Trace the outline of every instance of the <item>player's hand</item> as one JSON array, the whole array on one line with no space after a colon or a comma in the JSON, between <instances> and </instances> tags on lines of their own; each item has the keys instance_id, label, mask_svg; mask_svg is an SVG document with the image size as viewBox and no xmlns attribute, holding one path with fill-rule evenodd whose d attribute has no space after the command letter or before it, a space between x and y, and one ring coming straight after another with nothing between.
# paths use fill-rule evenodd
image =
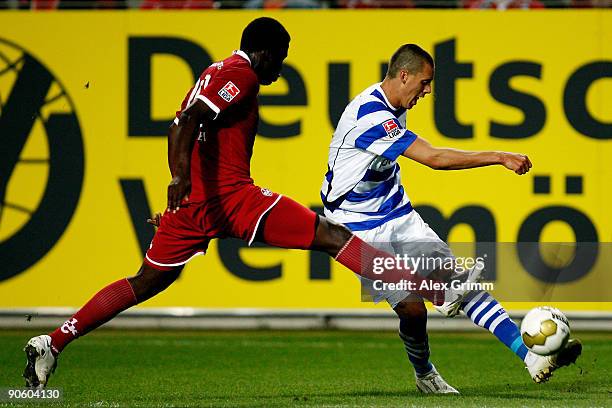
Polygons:
<instances>
[{"instance_id":1,"label":"player's hand","mask_svg":"<svg viewBox=\"0 0 612 408\"><path fill-rule=\"evenodd\" d=\"M188 201L191 188L191 183L189 179L183 178L179 176L175 176L171 181L168 187L167 197L168 203L168 211L175 213L179 210L182 200Z\"/></svg>"},{"instance_id":2,"label":"player's hand","mask_svg":"<svg viewBox=\"0 0 612 408\"><path fill-rule=\"evenodd\" d=\"M161 213L155 213L152 217L147 219L147 222L155 227L159 227L161 222Z\"/></svg>"},{"instance_id":3,"label":"player's hand","mask_svg":"<svg viewBox=\"0 0 612 408\"><path fill-rule=\"evenodd\" d=\"M532 165L527 155L520 154L516 153L502 152L501 164L510 170L514 171L516 174L521 175L526 173L531 169Z\"/></svg>"}]
</instances>

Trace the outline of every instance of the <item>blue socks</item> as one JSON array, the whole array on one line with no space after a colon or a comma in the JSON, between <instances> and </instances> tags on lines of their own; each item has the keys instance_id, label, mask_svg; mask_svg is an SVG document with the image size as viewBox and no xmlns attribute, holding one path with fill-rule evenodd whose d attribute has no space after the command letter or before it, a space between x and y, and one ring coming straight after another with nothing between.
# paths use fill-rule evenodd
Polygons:
<instances>
[{"instance_id":1,"label":"blue socks","mask_svg":"<svg viewBox=\"0 0 612 408\"><path fill-rule=\"evenodd\" d=\"M519 329L516 324L512 321L503 307L490 295L487 292L481 291L468 294L462 306L462 310L475 324L488 330L492 333L515 354L524 361L528 351L522 340Z\"/></svg>"}]
</instances>

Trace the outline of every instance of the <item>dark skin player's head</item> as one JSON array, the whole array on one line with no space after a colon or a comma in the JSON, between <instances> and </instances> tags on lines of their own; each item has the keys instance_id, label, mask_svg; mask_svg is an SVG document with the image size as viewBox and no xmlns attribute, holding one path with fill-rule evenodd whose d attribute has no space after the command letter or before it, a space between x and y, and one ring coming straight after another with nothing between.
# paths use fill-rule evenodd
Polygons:
<instances>
[{"instance_id":1,"label":"dark skin player's head","mask_svg":"<svg viewBox=\"0 0 612 408\"><path fill-rule=\"evenodd\" d=\"M257 75L260 84L265 85L269 85L277 80L280 75L283 61L287 56L290 39L290 36L284 27L276 20L267 17L263 17L254 20L244 29L241 40L240 49L246 53L251 60L252 67Z\"/></svg>"}]
</instances>

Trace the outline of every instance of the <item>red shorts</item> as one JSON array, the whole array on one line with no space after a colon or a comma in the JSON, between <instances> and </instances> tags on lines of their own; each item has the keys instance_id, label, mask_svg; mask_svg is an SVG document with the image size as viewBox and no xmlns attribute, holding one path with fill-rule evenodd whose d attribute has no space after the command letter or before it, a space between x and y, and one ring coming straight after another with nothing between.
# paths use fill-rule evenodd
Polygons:
<instances>
[{"instance_id":1,"label":"red shorts","mask_svg":"<svg viewBox=\"0 0 612 408\"><path fill-rule=\"evenodd\" d=\"M266 230L264 236L271 236L270 244L287 248L308 248L314 238L316 214L292 200L255 185L247 185L228 194L220 195L203 202L187 202L175 213L167 211L163 214L160 224L146 254L144 262L155 268L165 270L186 264L192 257L206 253L210 240L216 238L233 237L247 241L250 245L253 241L263 217L267 214L270 220L266 222ZM281 201L275 214L268 214ZM294 221L288 224L286 220ZM295 234L296 230L303 232ZM284 235L281 231L288 231Z\"/></svg>"}]
</instances>

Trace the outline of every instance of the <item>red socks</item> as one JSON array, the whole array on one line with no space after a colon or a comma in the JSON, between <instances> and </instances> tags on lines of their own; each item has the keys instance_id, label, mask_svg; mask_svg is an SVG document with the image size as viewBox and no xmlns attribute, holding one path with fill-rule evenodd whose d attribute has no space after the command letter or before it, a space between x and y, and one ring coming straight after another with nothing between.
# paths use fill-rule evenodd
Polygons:
<instances>
[{"instance_id":1,"label":"red socks","mask_svg":"<svg viewBox=\"0 0 612 408\"><path fill-rule=\"evenodd\" d=\"M444 303L444 289L433 288L434 285L439 285L440 282L432 279L425 279L416 273L412 273L408 270L403 270L384 268L383 273L375 273L374 268L374 262L375 258L379 258L379 266L388 264L381 259L392 258L387 262L393 266L395 259L393 256L368 244L356 236L352 236L338 253L335 259L337 261L359 275L372 280L380 280L386 283L398 283L403 280L407 282L414 282L415 290L408 290L409 292L417 294L431 301L438 306Z\"/></svg>"},{"instance_id":2,"label":"red socks","mask_svg":"<svg viewBox=\"0 0 612 408\"><path fill-rule=\"evenodd\" d=\"M61 326L49 334L52 340L52 350L55 355L59 354L68 343L107 322L121 312L138 303L132 287L127 279L122 279L107 286L101 290L74 315Z\"/></svg>"}]
</instances>

